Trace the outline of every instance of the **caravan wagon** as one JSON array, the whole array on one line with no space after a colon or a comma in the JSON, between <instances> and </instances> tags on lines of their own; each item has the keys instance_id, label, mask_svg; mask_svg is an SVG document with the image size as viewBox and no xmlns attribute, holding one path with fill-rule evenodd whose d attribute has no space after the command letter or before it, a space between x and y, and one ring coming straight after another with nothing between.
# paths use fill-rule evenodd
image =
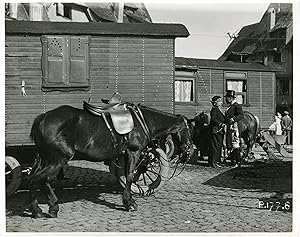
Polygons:
<instances>
[{"instance_id":1,"label":"caravan wagon","mask_svg":"<svg viewBox=\"0 0 300 237\"><path fill-rule=\"evenodd\" d=\"M100 105L102 98L108 98L117 91L123 94L124 101L135 103L141 103L163 111L174 113L174 44L176 37L186 37L190 34L182 24L151 24L147 23L129 24L105 23L49 22L19 21L6 21L5 26L6 33L5 40L5 127L7 195L14 193L21 181L21 172L31 172L21 166L25 163L35 145L30 139L30 130L35 117L63 104L67 104L82 109L82 101L89 101L95 105ZM30 157L32 163L33 157Z\"/></svg>"}]
</instances>

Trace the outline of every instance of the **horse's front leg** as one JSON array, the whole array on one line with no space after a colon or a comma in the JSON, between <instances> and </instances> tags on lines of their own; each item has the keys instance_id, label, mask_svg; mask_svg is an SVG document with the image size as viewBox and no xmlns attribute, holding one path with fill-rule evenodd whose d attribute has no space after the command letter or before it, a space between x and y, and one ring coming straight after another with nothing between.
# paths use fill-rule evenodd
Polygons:
<instances>
[{"instance_id":1,"label":"horse's front leg","mask_svg":"<svg viewBox=\"0 0 300 237\"><path fill-rule=\"evenodd\" d=\"M131 190L131 186L133 181L133 177L136 163L139 157L140 153L139 151L135 151L127 150L127 156L125 160L125 168L126 184L123 193L123 203L127 211L136 211L137 209L137 205L135 201L132 197Z\"/></svg>"}]
</instances>

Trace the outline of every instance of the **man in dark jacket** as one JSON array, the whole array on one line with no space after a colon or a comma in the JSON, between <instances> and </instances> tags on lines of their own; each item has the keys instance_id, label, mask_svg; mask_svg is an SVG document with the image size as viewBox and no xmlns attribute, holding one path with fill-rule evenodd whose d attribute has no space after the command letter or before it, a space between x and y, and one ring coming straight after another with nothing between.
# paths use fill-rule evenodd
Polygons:
<instances>
[{"instance_id":1,"label":"man in dark jacket","mask_svg":"<svg viewBox=\"0 0 300 237\"><path fill-rule=\"evenodd\" d=\"M218 96L214 96L211 101L212 105L212 108L210 112L210 132L209 149L209 153L208 160L209 166L214 167L221 167L221 157L223 142L223 140L225 132L225 116L221 110L220 109L220 108L222 104L222 97Z\"/></svg>"},{"instance_id":2,"label":"man in dark jacket","mask_svg":"<svg viewBox=\"0 0 300 237\"><path fill-rule=\"evenodd\" d=\"M244 113L241 105L236 102L235 90L227 90L225 97L226 102L230 105L229 106L225 112L225 116L227 127L226 139L226 143L228 151L232 150L231 151L230 153L231 163L233 166L240 166L241 158L240 142L239 137L238 125L238 121L242 119L244 117Z\"/></svg>"},{"instance_id":3,"label":"man in dark jacket","mask_svg":"<svg viewBox=\"0 0 300 237\"><path fill-rule=\"evenodd\" d=\"M292 124L292 120L290 116L289 117L289 113L288 111L284 111L284 115L281 120L282 132L283 130L283 135L286 135L287 136L286 143L288 145L292 144L291 143L291 136Z\"/></svg>"}]
</instances>

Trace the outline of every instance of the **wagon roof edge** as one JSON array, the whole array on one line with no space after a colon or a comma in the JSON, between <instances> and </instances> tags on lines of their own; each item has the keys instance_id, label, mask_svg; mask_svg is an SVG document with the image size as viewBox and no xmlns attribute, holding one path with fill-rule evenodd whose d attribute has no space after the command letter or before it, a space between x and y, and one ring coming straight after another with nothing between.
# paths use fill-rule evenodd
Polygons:
<instances>
[{"instance_id":1,"label":"wagon roof edge","mask_svg":"<svg viewBox=\"0 0 300 237\"><path fill-rule=\"evenodd\" d=\"M186 27L182 24L148 23L106 23L84 22L57 22L35 21L5 21L5 30L6 34L39 34L37 35L46 34L70 34L79 35L77 34L86 35L114 35L137 36L171 37L189 37L189 32Z\"/></svg>"},{"instance_id":2,"label":"wagon roof edge","mask_svg":"<svg viewBox=\"0 0 300 237\"><path fill-rule=\"evenodd\" d=\"M244 70L259 71L280 72L284 71L284 69L281 65L271 62L270 62L268 66L265 66L261 64L256 62L238 63L229 61L225 61L210 59L191 58L179 57L175 57L175 68L179 69L188 68L192 69L209 68L227 70Z\"/></svg>"}]
</instances>

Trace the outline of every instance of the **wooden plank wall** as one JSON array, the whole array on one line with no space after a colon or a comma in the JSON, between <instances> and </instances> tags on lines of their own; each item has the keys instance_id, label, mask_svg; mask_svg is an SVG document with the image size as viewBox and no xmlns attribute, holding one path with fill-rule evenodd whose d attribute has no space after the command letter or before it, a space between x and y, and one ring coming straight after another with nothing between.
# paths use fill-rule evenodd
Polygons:
<instances>
[{"instance_id":1,"label":"wooden plank wall","mask_svg":"<svg viewBox=\"0 0 300 237\"><path fill-rule=\"evenodd\" d=\"M174 62L174 39L156 38L93 36L90 42L90 61L91 65L90 72L91 89L87 92L81 91L59 92L60 91L45 92L41 91L42 75L41 65L42 49L40 36L14 36L6 35L5 43L6 47L5 52L5 90L6 96L5 101L6 145L18 145L31 143L29 136L32 123L36 116L63 104L68 104L82 109L82 101L91 98L91 103L97 105L101 105L101 98L110 98L116 90L122 93L124 101L128 101L136 103L141 103L168 112L173 112L173 84ZM21 89L21 83L23 80L26 84L26 97L22 96Z\"/></svg>"},{"instance_id":2,"label":"wooden plank wall","mask_svg":"<svg viewBox=\"0 0 300 237\"><path fill-rule=\"evenodd\" d=\"M243 109L252 113L259 117L261 125L261 128L268 128L272 123L274 118L275 112L275 80L273 72L266 72L248 71L248 78L249 100L250 106L244 106ZM197 86L197 104L188 104L184 105L175 103L175 113L182 114L190 118L194 117L196 113L203 111L209 112L211 108L211 104L209 101L214 95L218 95L223 96L224 88L223 70L211 69L199 69L196 76ZM226 106L221 109L225 110Z\"/></svg>"},{"instance_id":3,"label":"wooden plank wall","mask_svg":"<svg viewBox=\"0 0 300 237\"><path fill-rule=\"evenodd\" d=\"M251 112L257 116L260 120L261 128L267 128L273 123L275 114L275 76L273 72L266 72L248 71L248 78L249 78L248 82L249 92L250 90L249 97L250 107L246 107L245 109Z\"/></svg>"},{"instance_id":4,"label":"wooden plank wall","mask_svg":"<svg viewBox=\"0 0 300 237\"><path fill-rule=\"evenodd\" d=\"M209 113L211 106L210 99L215 95L223 95L223 70L207 69L200 69L195 73L196 83L196 90L197 100L195 104L186 105L182 104L175 104L175 112L179 114L183 114L189 118L193 118L197 113L204 111Z\"/></svg>"}]
</instances>

